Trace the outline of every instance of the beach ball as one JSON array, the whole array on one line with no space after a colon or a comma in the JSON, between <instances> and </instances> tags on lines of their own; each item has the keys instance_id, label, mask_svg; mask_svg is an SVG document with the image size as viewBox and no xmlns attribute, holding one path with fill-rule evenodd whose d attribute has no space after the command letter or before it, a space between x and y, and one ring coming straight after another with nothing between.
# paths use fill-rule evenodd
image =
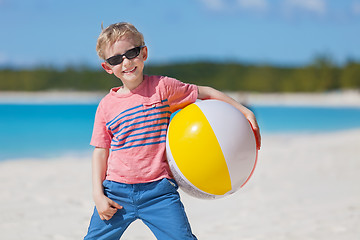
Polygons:
<instances>
[{"instance_id":1,"label":"beach ball","mask_svg":"<svg viewBox=\"0 0 360 240\"><path fill-rule=\"evenodd\" d=\"M204 100L189 105L172 116L168 129L166 141L166 151L167 157L171 171L177 183L183 191L195 197L205 199L215 199L229 195L240 189L250 178L255 168L257 160L257 152L255 136L250 124L241 112L231 105L227 103L217 100Z\"/></svg>"}]
</instances>

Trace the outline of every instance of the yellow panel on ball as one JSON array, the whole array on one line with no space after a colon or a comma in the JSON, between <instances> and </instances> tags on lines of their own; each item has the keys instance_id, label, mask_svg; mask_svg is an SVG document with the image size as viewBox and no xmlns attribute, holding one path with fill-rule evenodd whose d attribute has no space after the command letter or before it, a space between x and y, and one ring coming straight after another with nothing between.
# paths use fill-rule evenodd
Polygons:
<instances>
[{"instance_id":1,"label":"yellow panel on ball","mask_svg":"<svg viewBox=\"0 0 360 240\"><path fill-rule=\"evenodd\" d=\"M193 104L182 110L173 118L168 130L168 138L172 156L182 174L186 177L188 181L202 191L210 194L219 195L223 195L232 189L231 182L228 168L220 146L210 124L201 110L197 105Z\"/></svg>"}]
</instances>

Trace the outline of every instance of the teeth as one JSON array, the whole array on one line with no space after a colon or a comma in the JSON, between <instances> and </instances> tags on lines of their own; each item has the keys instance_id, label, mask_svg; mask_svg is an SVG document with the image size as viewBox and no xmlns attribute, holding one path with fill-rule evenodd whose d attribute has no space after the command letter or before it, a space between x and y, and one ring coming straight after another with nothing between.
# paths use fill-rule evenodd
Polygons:
<instances>
[{"instance_id":1,"label":"teeth","mask_svg":"<svg viewBox=\"0 0 360 240\"><path fill-rule=\"evenodd\" d=\"M131 72L136 68L134 67L133 69L126 71L124 71L124 73L128 73Z\"/></svg>"}]
</instances>

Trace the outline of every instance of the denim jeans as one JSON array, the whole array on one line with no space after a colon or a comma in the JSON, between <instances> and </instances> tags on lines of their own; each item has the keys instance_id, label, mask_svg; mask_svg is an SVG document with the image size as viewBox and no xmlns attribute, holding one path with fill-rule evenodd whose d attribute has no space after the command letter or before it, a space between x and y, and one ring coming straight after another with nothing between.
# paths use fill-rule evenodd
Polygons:
<instances>
[{"instance_id":1,"label":"denim jeans","mask_svg":"<svg viewBox=\"0 0 360 240\"><path fill-rule=\"evenodd\" d=\"M118 240L130 224L137 219L141 219L150 229L157 239L162 239L166 240L175 239L183 240L196 238L192 233L183 205L180 200L179 194L177 190L178 186L174 180L165 179L153 182L137 184L127 184L110 181L105 180L103 184L105 195L122 206L124 207L117 211L115 215L109 220L101 220L95 207L93 215L91 219L87 235L84 240L96 239L97 240Z\"/></svg>"}]
</instances>

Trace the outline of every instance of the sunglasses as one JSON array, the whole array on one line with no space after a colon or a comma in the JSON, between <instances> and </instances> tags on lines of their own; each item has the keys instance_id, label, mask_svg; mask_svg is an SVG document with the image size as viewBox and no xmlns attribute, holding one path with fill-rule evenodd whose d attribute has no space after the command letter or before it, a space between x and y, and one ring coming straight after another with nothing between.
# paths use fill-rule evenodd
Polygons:
<instances>
[{"instance_id":1,"label":"sunglasses","mask_svg":"<svg viewBox=\"0 0 360 240\"><path fill-rule=\"evenodd\" d=\"M140 46L133 48L127 51L123 54L116 55L109 58L105 60L107 63L113 66L118 65L122 63L124 59L123 57L125 56L126 58L130 60L137 57L140 53L140 51L144 46Z\"/></svg>"}]
</instances>

